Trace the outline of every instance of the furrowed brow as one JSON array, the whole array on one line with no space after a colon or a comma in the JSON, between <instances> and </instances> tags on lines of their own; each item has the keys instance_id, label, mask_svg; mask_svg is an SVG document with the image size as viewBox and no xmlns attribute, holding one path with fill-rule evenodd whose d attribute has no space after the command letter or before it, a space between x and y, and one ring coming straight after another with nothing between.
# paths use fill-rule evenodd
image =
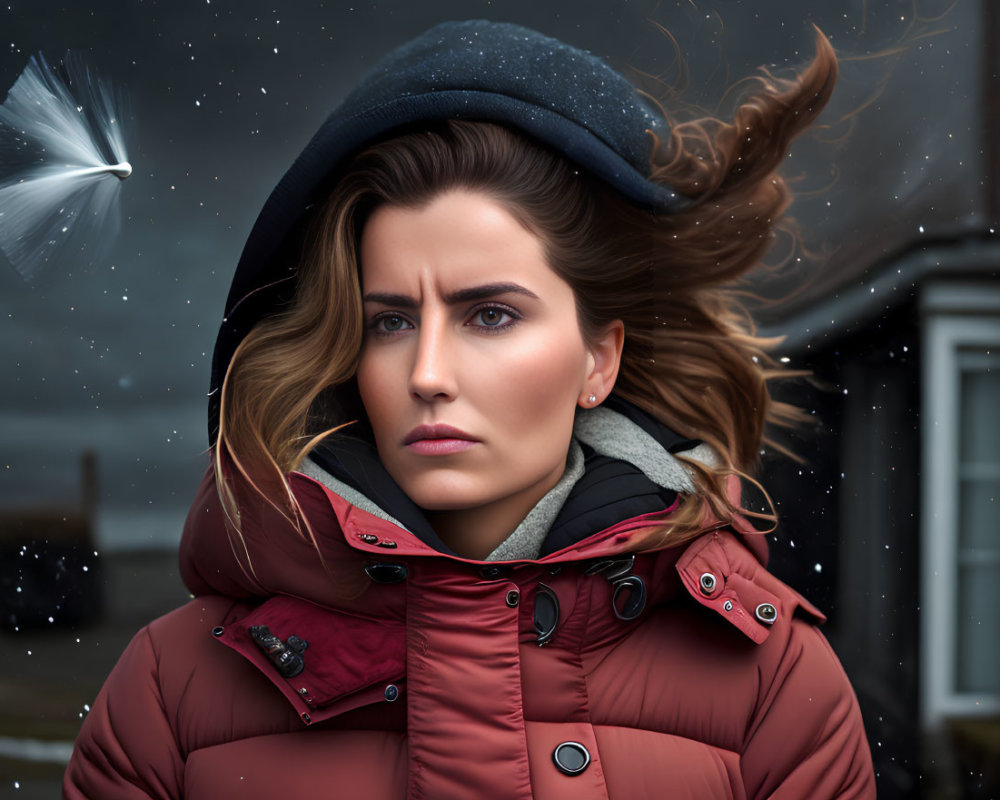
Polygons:
<instances>
[{"instance_id":1,"label":"furrowed brow","mask_svg":"<svg viewBox=\"0 0 1000 800\"><path fill-rule=\"evenodd\" d=\"M460 289L444 295L443 300L449 305L487 299L500 295L513 293L523 295L535 299L539 299L535 293L518 284L512 283L491 283ZM364 302L370 302L397 308L414 309L419 306L418 300L408 295L378 292L365 293L363 298Z\"/></svg>"},{"instance_id":2,"label":"furrowed brow","mask_svg":"<svg viewBox=\"0 0 1000 800\"><path fill-rule=\"evenodd\" d=\"M538 299L537 295L521 285L513 283L491 283L457 290L448 294L443 298L447 304L452 304L487 299L499 295L512 293Z\"/></svg>"}]
</instances>

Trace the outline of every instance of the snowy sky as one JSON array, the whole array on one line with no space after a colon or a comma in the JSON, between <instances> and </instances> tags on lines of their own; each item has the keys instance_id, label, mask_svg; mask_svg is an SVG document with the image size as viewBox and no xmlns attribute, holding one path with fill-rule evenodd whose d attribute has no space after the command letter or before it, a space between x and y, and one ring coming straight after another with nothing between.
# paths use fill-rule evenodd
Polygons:
<instances>
[{"instance_id":1,"label":"snowy sky","mask_svg":"<svg viewBox=\"0 0 1000 800\"><path fill-rule=\"evenodd\" d=\"M811 52L811 22L823 29L847 58L825 133L798 147L788 169L811 194L798 205L811 243L829 249L845 274L925 237L943 237L989 224L983 217L978 111L979 0L574 0L502 0L270 2L255 0L118 0L114 2L11 0L0 5L0 95L15 82L31 53L42 50L51 61L74 48L125 89L130 99L129 156L136 172L122 187L123 226L108 256L98 261L65 259L28 286L3 262L0 267L0 507L34 503L74 503L77 496L77 459L87 447L98 451L102 489L102 543L112 547L172 543L205 462L205 394L216 325L241 246L266 195L328 112L381 53L444 19L479 17L519 22L672 82L679 76L675 49L656 25L670 28L686 58L690 99L712 107L735 80L763 64L778 70L801 63ZM866 56L906 44L902 55ZM838 119L858 109L850 123Z\"/></svg>"}]
</instances>

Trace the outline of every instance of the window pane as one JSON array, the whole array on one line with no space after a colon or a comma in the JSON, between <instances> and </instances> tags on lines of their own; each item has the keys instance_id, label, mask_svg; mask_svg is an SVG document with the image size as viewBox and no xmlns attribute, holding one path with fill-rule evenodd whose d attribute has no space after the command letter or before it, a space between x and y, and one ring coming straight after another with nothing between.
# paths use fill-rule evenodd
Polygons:
<instances>
[{"instance_id":1,"label":"window pane","mask_svg":"<svg viewBox=\"0 0 1000 800\"><path fill-rule=\"evenodd\" d=\"M984 463L993 464L1000 462L1000 375L1000 359L998 354L983 350L963 349L959 358L962 370L961 393L961 447L960 458L963 465Z\"/></svg>"},{"instance_id":2,"label":"window pane","mask_svg":"<svg viewBox=\"0 0 1000 800\"><path fill-rule=\"evenodd\" d=\"M1000 692L1000 585L1000 568L994 566L976 565L959 569L958 601L959 643L956 666L957 690L961 692Z\"/></svg>"},{"instance_id":3,"label":"window pane","mask_svg":"<svg viewBox=\"0 0 1000 800\"><path fill-rule=\"evenodd\" d=\"M1000 693L1000 560L996 557L1000 550L1000 354L995 348L965 347L959 350L958 359L961 372L960 429L959 542L959 581L957 589L958 612L957 691Z\"/></svg>"},{"instance_id":4,"label":"window pane","mask_svg":"<svg viewBox=\"0 0 1000 800\"><path fill-rule=\"evenodd\" d=\"M963 550L973 549L991 552L1000 552L1000 479L968 480L962 482L960 494L959 523L959 547Z\"/></svg>"}]
</instances>

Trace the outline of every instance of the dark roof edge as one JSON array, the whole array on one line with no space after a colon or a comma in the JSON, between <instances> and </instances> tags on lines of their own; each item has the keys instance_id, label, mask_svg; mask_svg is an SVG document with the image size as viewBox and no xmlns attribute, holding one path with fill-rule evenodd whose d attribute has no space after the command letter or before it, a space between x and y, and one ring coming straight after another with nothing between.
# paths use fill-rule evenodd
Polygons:
<instances>
[{"instance_id":1,"label":"dark roof edge","mask_svg":"<svg viewBox=\"0 0 1000 800\"><path fill-rule=\"evenodd\" d=\"M820 301L808 308L781 321L763 326L756 332L759 336L785 338L781 346L782 355L803 351L818 341L856 330L911 296L911 292L930 277L974 276L992 273L995 277L1000 271L1000 238L967 237L951 243L938 243L909 250L886 262L871 280L863 280L851 288L841 288L831 297Z\"/></svg>"}]
</instances>

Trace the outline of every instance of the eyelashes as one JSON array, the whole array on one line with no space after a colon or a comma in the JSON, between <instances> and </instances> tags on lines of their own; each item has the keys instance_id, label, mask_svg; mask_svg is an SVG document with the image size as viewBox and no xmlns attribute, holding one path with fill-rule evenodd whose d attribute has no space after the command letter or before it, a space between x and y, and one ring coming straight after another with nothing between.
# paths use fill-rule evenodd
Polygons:
<instances>
[{"instance_id":1,"label":"eyelashes","mask_svg":"<svg viewBox=\"0 0 1000 800\"><path fill-rule=\"evenodd\" d=\"M479 307L472 312L471 319L480 321L478 326L492 331L504 330L514 324L522 318L512 309L502 305L492 304Z\"/></svg>"},{"instance_id":2,"label":"eyelashes","mask_svg":"<svg viewBox=\"0 0 1000 800\"><path fill-rule=\"evenodd\" d=\"M516 325L523 317L515 308L502 304L493 302L478 305L469 312L464 326L474 328L487 335L494 335L505 331ZM395 311L385 311L377 314L369 321L367 328L374 336L387 337L399 335L416 328L416 324L405 314Z\"/></svg>"},{"instance_id":3,"label":"eyelashes","mask_svg":"<svg viewBox=\"0 0 1000 800\"><path fill-rule=\"evenodd\" d=\"M378 335L388 336L393 335L414 327L403 315L393 312L382 312L374 317L368 324L368 329Z\"/></svg>"}]
</instances>

